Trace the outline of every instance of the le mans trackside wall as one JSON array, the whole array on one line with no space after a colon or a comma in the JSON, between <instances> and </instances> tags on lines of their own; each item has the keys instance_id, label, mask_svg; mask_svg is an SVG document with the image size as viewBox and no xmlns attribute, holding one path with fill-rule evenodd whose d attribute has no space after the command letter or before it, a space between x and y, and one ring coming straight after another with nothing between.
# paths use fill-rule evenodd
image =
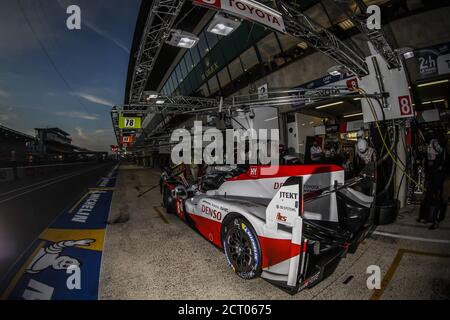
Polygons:
<instances>
[{"instance_id":1,"label":"le mans trackside wall","mask_svg":"<svg viewBox=\"0 0 450 320\"><path fill-rule=\"evenodd\" d=\"M12 270L0 284L0 299L8 300L97 300L98 296L100 269L107 222L118 172L117 165L107 176L103 177L71 208L61 213L47 229L43 231L17 263Z\"/></svg>"}]
</instances>

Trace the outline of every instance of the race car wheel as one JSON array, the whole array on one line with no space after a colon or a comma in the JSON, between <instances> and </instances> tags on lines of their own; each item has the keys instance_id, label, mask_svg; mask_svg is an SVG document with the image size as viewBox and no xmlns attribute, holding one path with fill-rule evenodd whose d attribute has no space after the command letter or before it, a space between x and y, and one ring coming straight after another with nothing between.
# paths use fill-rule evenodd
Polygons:
<instances>
[{"instance_id":1,"label":"race car wheel","mask_svg":"<svg viewBox=\"0 0 450 320\"><path fill-rule=\"evenodd\" d=\"M172 196L171 192L167 187L163 186L163 205L166 210L167 213L171 214L175 213L175 200Z\"/></svg>"},{"instance_id":2,"label":"race car wheel","mask_svg":"<svg viewBox=\"0 0 450 320\"><path fill-rule=\"evenodd\" d=\"M244 279L253 279L259 277L261 273L261 251L258 239L255 231L248 221L242 218L235 218L225 227L223 240L224 250L228 263L238 276Z\"/></svg>"}]
</instances>

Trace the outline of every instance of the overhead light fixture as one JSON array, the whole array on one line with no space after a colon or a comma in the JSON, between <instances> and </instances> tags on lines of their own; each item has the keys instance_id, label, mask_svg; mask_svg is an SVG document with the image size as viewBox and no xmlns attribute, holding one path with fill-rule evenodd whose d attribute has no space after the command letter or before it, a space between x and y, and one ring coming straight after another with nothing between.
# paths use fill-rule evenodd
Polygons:
<instances>
[{"instance_id":1,"label":"overhead light fixture","mask_svg":"<svg viewBox=\"0 0 450 320\"><path fill-rule=\"evenodd\" d=\"M143 73L144 71L145 70L140 67L137 67L136 70L136 74L138 75Z\"/></svg>"},{"instance_id":2,"label":"overhead light fixture","mask_svg":"<svg viewBox=\"0 0 450 320\"><path fill-rule=\"evenodd\" d=\"M348 19L347 19L343 21L338 24L341 29L345 31L354 27L354 25L352 21Z\"/></svg>"},{"instance_id":3,"label":"overhead light fixture","mask_svg":"<svg viewBox=\"0 0 450 320\"><path fill-rule=\"evenodd\" d=\"M157 99L156 104L160 105L165 103L165 101L163 100L158 100Z\"/></svg>"},{"instance_id":4,"label":"overhead light fixture","mask_svg":"<svg viewBox=\"0 0 450 320\"><path fill-rule=\"evenodd\" d=\"M226 36L233 32L235 30L234 28L222 23L219 23L209 30L208 31L214 34L220 35L222 36Z\"/></svg>"},{"instance_id":5,"label":"overhead light fixture","mask_svg":"<svg viewBox=\"0 0 450 320\"><path fill-rule=\"evenodd\" d=\"M406 60L414 58L415 55L413 51L409 51L411 52L407 52L403 54L403 55Z\"/></svg>"},{"instance_id":6,"label":"overhead light fixture","mask_svg":"<svg viewBox=\"0 0 450 320\"><path fill-rule=\"evenodd\" d=\"M344 103L343 101L339 101L341 102L332 103L316 107L317 110L326 108L334 106L340 105Z\"/></svg>"},{"instance_id":7,"label":"overhead light fixture","mask_svg":"<svg viewBox=\"0 0 450 320\"><path fill-rule=\"evenodd\" d=\"M357 101L359 101L363 99L361 98L355 98L352 100Z\"/></svg>"},{"instance_id":8,"label":"overhead light fixture","mask_svg":"<svg viewBox=\"0 0 450 320\"><path fill-rule=\"evenodd\" d=\"M396 50L399 54L403 56L405 60L411 59L415 57L414 49L409 47L403 47L405 48L400 48Z\"/></svg>"},{"instance_id":9,"label":"overhead light fixture","mask_svg":"<svg viewBox=\"0 0 450 320\"><path fill-rule=\"evenodd\" d=\"M279 119L277 118L279 117L274 117L272 118L266 119L263 121L268 122L275 120Z\"/></svg>"},{"instance_id":10,"label":"overhead light fixture","mask_svg":"<svg viewBox=\"0 0 450 320\"><path fill-rule=\"evenodd\" d=\"M443 99L440 99L436 100L428 101L424 101L420 104L424 105L427 105L433 103L443 103L447 100Z\"/></svg>"},{"instance_id":11,"label":"overhead light fixture","mask_svg":"<svg viewBox=\"0 0 450 320\"><path fill-rule=\"evenodd\" d=\"M193 47L198 43L199 39L198 37L193 34L180 30L172 30L171 36L170 36L168 41L166 41L166 43L172 46L189 49Z\"/></svg>"},{"instance_id":12,"label":"overhead light fixture","mask_svg":"<svg viewBox=\"0 0 450 320\"><path fill-rule=\"evenodd\" d=\"M192 48L196 43L198 41L189 37L182 37L179 41L178 46L184 48Z\"/></svg>"},{"instance_id":13,"label":"overhead light fixture","mask_svg":"<svg viewBox=\"0 0 450 320\"><path fill-rule=\"evenodd\" d=\"M450 81L447 79L445 80L435 81L433 82L425 83L417 85L418 88L421 88L435 85L447 83Z\"/></svg>"},{"instance_id":14,"label":"overhead light fixture","mask_svg":"<svg viewBox=\"0 0 450 320\"><path fill-rule=\"evenodd\" d=\"M342 74L338 71L330 71L329 74L333 76L339 76Z\"/></svg>"},{"instance_id":15,"label":"overhead light fixture","mask_svg":"<svg viewBox=\"0 0 450 320\"><path fill-rule=\"evenodd\" d=\"M144 94L146 101L149 101L153 99L157 99L159 95L157 92L150 91L146 91L145 93L144 91Z\"/></svg>"},{"instance_id":16,"label":"overhead light fixture","mask_svg":"<svg viewBox=\"0 0 450 320\"><path fill-rule=\"evenodd\" d=\"M358 116L362 116L364 114L362 113L354 113L356 114L345 115L344 118L349 118Z\"/></svg>"},{"instance_id":17,"label":"overhead light fixture","mask_svg":"<svg viewBox=\"0 0 450 320\"><path fill-rule=\"evenodd\" d=\"M328 74L332 75L333 76L339 76L346 73L346 68L340 65L337 65L332 67L327 70Z\"/></svg>"},{"instance_id":18,"label":"overhead light fixture","mask_svg":"<svg viewBox=\"0 0 450 320\"><path fill-rule=\"evenodd\" d=\"M298 47L304 50L308 49L308 44L305 42L301 42L297 44Z\"/></svg>"},{"instance_id":19,"label":"overhead light fixture","mask_svg":"<svg viewBox=\"0 0 450 320\"><path fill-rule=\"evenodd\" d=\"M217 13L209 25L207 29L208 32L221 36L226 36L230 34L234 31L241 25L241 21L239 19L225 16L221 13Z\"/></svg>"}]
</instances>

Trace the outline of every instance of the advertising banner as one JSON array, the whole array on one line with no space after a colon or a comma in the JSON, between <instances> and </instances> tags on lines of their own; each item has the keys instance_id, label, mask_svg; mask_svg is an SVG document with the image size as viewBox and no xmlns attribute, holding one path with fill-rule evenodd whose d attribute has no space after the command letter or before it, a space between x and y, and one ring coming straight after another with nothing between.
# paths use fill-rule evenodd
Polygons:
<instances>
[{"instance_id":1,"label":"advertising banner","mask_svg":"<svg viewBox=\"0 0 450 320\"><path fill-rule=\"evenodd\" d=\"M64 210L50 226L42 232L0 284L0 299L23 300L98 300L98 295L100 271L107 223L117 176L118 167L115 167L108 175L100 179L94 188L87 193L71 208Z\"/></svg>"},{"instance_id":2,"label":"advertising banner","mask_svg":"<svg viewBox=\"0 0 450 320\"><path fill-rule=\"evenodd\" d=\"M419 65L419 77L422 79L433 77L446 74L450 74L450 42L442 44L427 48L416 51L416 53Z\"/></svg>"},{"instance_id":3,"label":"advertising banner","mask_svg":"<svg viewBox=\"0 0 450 320\"><path fill-rule=\"evenodd\" d=\"M119 119L119 128L122 129L131 129L129 130L137 129L141 129L142 127L142 119L139 117L128 117L120 116Z\"/></svg>"},{"instance_id":4,"label":"advertising banner","mask_svg":"<svg viewBox=\"0 0 450 320\"><path fill-rule=\"evenodd\" d=\"M281 14L277 11L261 4L256 1L248 0L194 0L193 3L197 5L209 7L216 10L223 11L266 26L274 30L284 33L286 32L284 22Z\"/></svg>"},{"instance_id":5,"label":"advertising banner","mask_svg":"<svg viewBox=\"0 0 450 320\"><path fill-rule=\"evenodd\" d=\"M306 90L317 90L314 94L316 97L317 95L326 97L326 96L342 94L349 94L354 93L354 89L358 87L358 81L356 77L352 75L346 74L340 74L342 75L335 76L329 75L315 80L307 83L298 87L293 88L292 90L298 90L298 93L294 93L299 97L310 98L314 97ZM291 107L298 108L305 106L305 102L299 102L291 105L293 106ZM300 90L305 89L305 92Z\"/></svg>"},{"instance_id":6,"label":"advertising banner","mask_svg":"<svg viewBox=\"0 0 450 320\"><path fill-rule=\"evenodd\" d=\"M133 144L135 141L135 136L133 135L124 135L122 136L121 137L121 144Z\"/></svg>"}]
</instances>

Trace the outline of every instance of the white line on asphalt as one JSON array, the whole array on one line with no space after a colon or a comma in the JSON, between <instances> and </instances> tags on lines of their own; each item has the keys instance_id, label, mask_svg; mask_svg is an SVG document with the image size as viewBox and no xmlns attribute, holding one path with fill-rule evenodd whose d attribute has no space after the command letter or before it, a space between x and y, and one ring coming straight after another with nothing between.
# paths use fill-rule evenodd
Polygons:
<instances>
[{"instance_id":1,"label":"white line on asphalt","mask_svg":"<svg viewBox=\"0 0 450 320\"><path fill-rule=\"evenodd\" d=\"M387 237L402 239L417 241L427 242L445 244L450 244L450 240L433 239L427 238L416 237L400 235L398 234L394 234L383 232L376 231L372 233L374 234L372 235L377 235Z\"/></svg>"},{"instance_id":2,"label":"white line on asphalt","mask_svg":"<svg viewBox=\"0 0 450 320\"><path fill-rule=\"evenodd\" d=\"M95 167L95 168L74 174L73 174L69 176L63 176L63 178L51 182L43 185L41 185L38 187L13 196L11 197L0 201L0 204L10 201L27 194L44 188L46 187L62 181L67 180L73 177L81 175L91 171L93 171L99 168L100 167Z\"/></svg>"}]
</instances>

